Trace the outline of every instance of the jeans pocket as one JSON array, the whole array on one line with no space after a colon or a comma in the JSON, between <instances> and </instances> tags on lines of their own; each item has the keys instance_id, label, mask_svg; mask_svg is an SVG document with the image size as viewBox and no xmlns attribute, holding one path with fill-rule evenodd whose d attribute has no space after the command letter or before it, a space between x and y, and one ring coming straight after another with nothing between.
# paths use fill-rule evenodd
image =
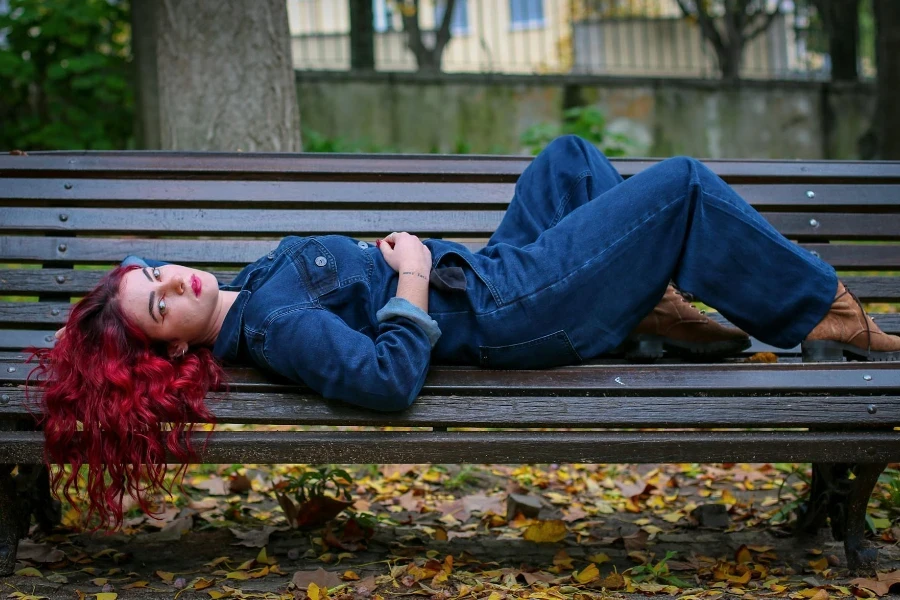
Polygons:
<instances>
[{"instance_id":1,"label":"jeans pocket","mask_svg":"<svg viewBox=\"0 0 900 600\"><path fill-rule=\"evenodd\" d=\"M504 346L480 346L480 366L488 368L505 369L540 369L581 363L582 360L565 331L560 330L556 332L528 341Z\"/></svg>"}]
</instances>

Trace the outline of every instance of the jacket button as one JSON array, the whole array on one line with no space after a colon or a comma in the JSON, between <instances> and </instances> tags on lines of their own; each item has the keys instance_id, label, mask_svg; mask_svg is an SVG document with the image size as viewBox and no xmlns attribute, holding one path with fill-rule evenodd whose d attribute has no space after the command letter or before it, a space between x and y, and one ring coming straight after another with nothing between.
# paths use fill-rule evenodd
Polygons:
<instances>
[{"instance_id":1,"label":"jacket button","mask_svg":"<svg viewBox=\"0 0 900 600\"><path fill-rule=\"evenodd\" d=\"M269 260L273 260L275 256L275 255L274 251L267 253L267 257Z\"/></svg>"},{"instance_id":2,"label":"jacket button","mask_svg":"<svg viewBox=\"0 0 900 600\"><path fill-rule=\"evenodd\" d=\"M318 256L315 260L315 264L320 267L324 267L327 263L326 257L322 256Z\"/></svg>"},{"instance_id":3,"label":"jacket button","mask_svg":"<svg viewBox=\"0 0 900 600\"><path fill-rule=\"evenodd\" d=\"M358 246L362 249L366 249L368 246L367 242L363 241L359 241L358 244Z\"/></svg>"}]
</instances>

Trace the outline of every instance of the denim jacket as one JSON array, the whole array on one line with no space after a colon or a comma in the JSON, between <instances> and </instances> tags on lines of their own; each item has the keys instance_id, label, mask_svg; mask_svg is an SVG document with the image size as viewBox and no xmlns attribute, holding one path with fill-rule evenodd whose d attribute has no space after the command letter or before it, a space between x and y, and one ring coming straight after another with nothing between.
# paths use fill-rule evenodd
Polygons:
<instances>
[{"instance_id":1,"label":"denim jacket","mask_svg":"<svg viewBox=\"0 0 900 600\"><path fill-rule=\"evenodd\" d=\"M219 290L238 292L238 297L226 316L212 352L218 359L231 362L252 362L262 368L304 384L327 398L341 400L355 405L382 411L400 410L409 406L421 391L430 363L431 351L442 334L437 322L429 314L402 298L396 297L397 275L386 262L376 246L344 236L330 235L314 237L287 236L270 253L244 268L229 285L219 284ZM433 269L429 287L448 293L465 292L467 282L459 266ZM122 265L163 266L165 262L128 256ZM439 240L426 240L431 247L456 244ZM434 263L451 248L433 251Z\"/></svg>"}]
</instances>

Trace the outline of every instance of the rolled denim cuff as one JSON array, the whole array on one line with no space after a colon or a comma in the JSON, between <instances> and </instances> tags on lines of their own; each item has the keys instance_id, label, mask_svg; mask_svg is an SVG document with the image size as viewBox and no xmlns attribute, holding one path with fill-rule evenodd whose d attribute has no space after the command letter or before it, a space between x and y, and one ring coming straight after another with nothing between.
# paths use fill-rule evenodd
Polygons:
<instances>
[{"instance_id":1,"label":"rolled denim cuff","mask_svg":"<svg viewBox=\"0 0 900 600\"><path fill-rule=\"evenodd\" d=\"M398 297L393 297L376 313L376 317L379 323L394 317L403 317L408 319L419 325L425 332L428 337L431 347L433 348L442 334L437 322L430 317L428 313L404 298Z\"/></svg>"},{"instance_id":2,"label":"rolled denim cuff","mask_svg":"<svg viewBox=\"0 0 900 600\"><path fill-rule=\"evenodd\" d=\"M143 259L137 256L133 255L128 255L120 264L120 266L126 266L137 265L143 268L149 266L147 262Z\"/></svg>"}]
</instances>

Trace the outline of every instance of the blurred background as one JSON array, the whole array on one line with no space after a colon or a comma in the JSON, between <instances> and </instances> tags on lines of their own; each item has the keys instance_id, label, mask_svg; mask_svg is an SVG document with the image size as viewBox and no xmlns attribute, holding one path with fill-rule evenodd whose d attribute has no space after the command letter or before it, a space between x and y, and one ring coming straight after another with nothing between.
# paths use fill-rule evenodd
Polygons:
<instances>
[{"instance_id":1,"label":"blurred background","mask_svg":"<svg viewBox=\"0 0 900 600\"><path fill-rule=\"evenodd\" d=\"M893 96L900 88L900 0L258 0L253 2L237 0L0 0L0 150L147 149L255 151L464 153L537 153L553 136L569 132L585 136L611 155L664 157L679 154L711 158L900 159L900 110Z\"/></svg>"}]
</instances>

